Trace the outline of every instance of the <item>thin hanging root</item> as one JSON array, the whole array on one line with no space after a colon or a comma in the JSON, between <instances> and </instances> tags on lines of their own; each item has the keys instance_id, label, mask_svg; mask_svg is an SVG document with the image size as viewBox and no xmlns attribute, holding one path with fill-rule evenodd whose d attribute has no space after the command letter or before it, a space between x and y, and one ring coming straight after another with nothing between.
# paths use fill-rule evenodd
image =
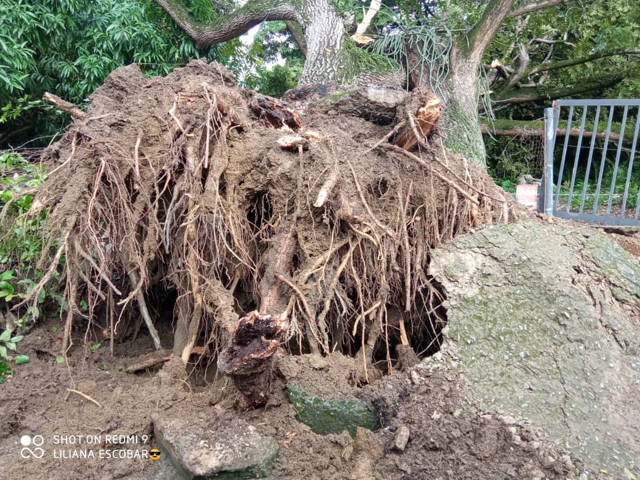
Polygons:
<instances>
[{"instance_id":1,"label":"thin hanging root","mask_svg":"<svg viewBox=\"0 0 640 480\"><path fill-rule=\"evenodd\" d=\"M387 141L398 131L407 123L404 119L403 121L399 122L393 129L377 142L374 145L364 152L365 155L369 153L377 148L382 144Z\"/></svg>"},{"instance_id":2,"label":"thin hanging root","mask_svg":"<svg viewBox=\"0 0 640 480\"><path fill-rule=\"evenodd\" d=\"M12 205L27 195L34 195L38 193L38 188L31 188L29 189L25 189L15 193L5 204L0 212L0 223L4 222L10 207ZM31 207L35 210L33 203ZM32 213L30 210L27 215Z\"/></svg>"},{"instance_id":3,"label":"thin hanging root","mask_svg":"<svg viewBox=\"0 0 640 480\"><path fill-rule=\"evenodd\" d=\"M336 244L329 250L319 256L309 268L301 273L299 277L299 284L305 284L311 275L318 271L324 268L323 263L326 267L326 264L331 256L338 251L350 241L346 239L341 241Z\"/></svg>"},{"instance_id":4,"label":"thin hanging root","mask_svg":"<svg viewBox=\"0 0 640 480\"><path fill-rule=\"evenodd\" d=\"M366 353L367 357L370 362L373 360L373 355L376 343L380 337L382 333L383 323L383 317L385 313L386 308L380 299L381 307L378 311L373 324L370 330L366 345ZM388 349L388 343L387 346Z\"/></svg>"},{"instance_id":5,"label":"thin hanging root","mask_svg":"<svg viewBox=\"0 0 640 480\"><path fill-rule=\"evenodd\" d=\"M401 343L406 346L410 345L407 335L404 320L402 317L399 320L400 333Z\"/></svg>"},{"instance_id":6,"label":"thin hanging root","mask_svg":"<svg viewBox=\"0 0 640 480\"><path fill-rule=\"evenodd\" d=\"M407 228L406 214L411 194L412 186L412 182L411 182L407 191L406 201L402 202L402 197L400 191L398 191L398 197L401 208L400 222L402 237L402 241L405 272L405 311L411 311L411 249L409 243L409 238Z\"/></svg>"},{"instance_id":7,"label":"thin hanging root","mask_svg":"<svg viewBox=\"0 0 640 480\"><path fill-rule=\"evenodd\" d=\"M193 300L193 313L187 329L188 333L186 344L181 353L181 359L184 364L187 364L192 350L195 345L198 336L203 309L203 300L200 285L198 266L200 262L197 255L197 246L195 216L197 208L191 198L189 204L188 224L185 230L185 244L189 250L187 262Z\"/></svg>"},{"instance_id":8,"label":"thin hanging root","mask_svg":"<svg viewBox=\"0 0 640 480\"><path fill-rule=\"evenodd\" d=\"M162 348L158 333L153 323L146 304L142 290L138 289L136 296L136 300L138 304L140 312L152 338L156 350L161 350ZM133 270L128 272L131 287L135 289L138 282L137 276Z\"/></svg>"},{"instance_id":9,"label":"thin hanging root","mask_svg":"<svg viewBox=\"0 0 640 480\"><path fill-rule=\"evenodd\" d=\"M352 165L348 158L344 157L349 167L353 177L356 188L359 194L361 200L367 212L376 225L382 229L385 233L391 237L395 236L394 232L388 227L378 220L373 213L365 198Z\"/></svg>"},{"instance_id":10,"label":"thin hanging root","mask_svg":"<svg viewBox=\"0 0 640 480\"><path fill-rule=\"evenodd\" d=\"M73 316L76 309L75 301L77 292L77 281L76 277L72 275L68 280L68 308L65 323L62 345L62 354L66 360L68 350L71 348L72 344L71 332L73 320Z\"/></svg>"},{"instance_id":11,"label":"thin hanging root","mask_svg":"<svg viewBox=\"0 0 640 480\"><path fill-rule=\"evenodd\" d=\"M337 270L334 272L334 276L328 289L325 295L324 307L317 320L317 323L324 340L321 344L324 350L328 353L329 349L327 333L327 328L325 320L335 293L339 279L351 256L354 250L361 240L359 238L356 242L351 244L349 250L344 256L342 261Z\"/></svg>"},{"instance_id":12,"label":"thin hanging root","mask_svg":"<svg viewBox=\"0 0 640 480\"><path fill-rule=\"evenodd\" d=\"M69 236L75 223L75 218L70 221L70 222L65 233L60 241L60 245L46 273L45 274L31 291L30 293L25 296L24 300L11 309L14 310L19 308L34 299L34 306L37 305L37 297L41 290L49 281L55 272L61 258L63 251L67 250ZM34 322L36 318L34 308Z\"/></svg>"},{"instance_id":13,"label":"thin hanging root","mask_svg":"<svg viewBox=\"0 0 640 480\"><path fill-rule=\"evenodd\" d=\"M50 177L69 163L73 157L75 153L77 144L77 140L78 132L76 131L72 140L71 151L71 152L67 159L61 164L55 168L51 171L47 173L47 176Z\"/></svg>"},{"instance_id":14,"label":"thin hanging root","mask_svg":"<svg viewBox=\"0 0 640 480\"><path fill-rule=\"evenodd\" d=\"M119 296L122 295L121 291L112 283L108 276L95 262L80 246L76 239L75 246L76 250L83 258L89 262L92 267L115 293Z\"/></svg>"},{"instance_id":15,"label":"thin hanging root","mask_svg":"<svg viewBox=\"0 0 640 480\"><path fill-rule=\"evenodd\" d=\"M337 167L334 165L329 174L329 175L319 191L318 195L314 204L314 207L318 208L323 206L326 201L331 193L337 182L339 173Z\"/></svg>"},{"instance_id":16,"label":"thin hanging root","mask_svg":"<svg viewBox=\"0 0 640 480\"><path fill-rule=\"evenodd\" d=\"M477 193L495 201L500 202L501 200L497 198L491 196L485 192L478 189L460 177L457 173L452 170L444 163L438 159L434 155L432 158L433 160L447 170L447 172L451 174L469 188ZM440 142L441 150L446 161L448 157L441 138L440 137ZM465 163L465 169L467 166L466 161ZM468 169L466 173L468 176Z\"/></svg>"},{"instance_id":17,"label":"thin hanging root","mask_svg":"<svg viewBox=\"0 0 640 480\"><path fill-rule=\"evenodd\" d=\"M415 161L421 165L426 168L441 180L449 185L474 204L478 205L480 203L458 185L454 182L446 177L435 169L421 158L414 154L394 145L389 144L384 147L399 153Z\"/></svg>"},{"instance_id":18,"label":"thin hanging root","mask_svg":"<svg viewBox=\"0 0 640 480\"><path fill-rule=\"evenodd\" d=\"M307 301L305 297L298 287L290 280L280 273L275 276L281 281L288 285L294 292L298 296L299 300L302 304L304 312L308 319L308 324L313 337L312 339L308 339L311 344L313 339L318 345L323 345L319 338L317 330L318 330L315 320Z\"/></svg>"},{"instance_id":19,"label":"thin hanging root","mask_svg":"<svg viewBox=\"0 0 640 480\"><path fill-rule=\"evenodd\" d=\"M115 314L114 309L114 305L113 292L109 289L108 294L107 310L109 317L109 335L110 349L110 353L113 358L114 355L114 345L115 341L114 320Z\"/></svg>"},{"instance_id":20,"label":"thin hanging root","mask_svg":"<svg viewBox=\"0 0 640 480\"><path fill-rule=\"evenodd\" d=\"M379 308L381 304L381 300L377 300L371 307L359 315L358 316L355 321L352 330L352 335L355 335L357 331L358 324L360 320L364 321L368 315L369 315L373 312L378 308Z\"/></svg>"},{"instance_id":21,"label":"thin hanging root","mask_svg":"<svg viewBox=\"0 0 640 480\"><path fill-rule=\"evenodd\" d=\"M180 121L175 114L176 109L178 100L178 96L176 96L173 105L169 111L169 115L173 118L181 132L184 133L184 130Z\"/></svg>"}]
</instances>

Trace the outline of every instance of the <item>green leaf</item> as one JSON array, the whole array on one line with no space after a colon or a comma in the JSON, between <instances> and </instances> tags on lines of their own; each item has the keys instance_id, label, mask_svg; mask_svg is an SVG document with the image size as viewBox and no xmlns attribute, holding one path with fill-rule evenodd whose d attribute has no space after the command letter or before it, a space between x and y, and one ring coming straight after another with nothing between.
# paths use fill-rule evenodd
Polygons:
<instances>
[{"instance_id":1,"label":"green leaf","mask_svg":"<svg viewBox=\"0 0 640 480\"><path fill-rule=\"evenodd\" d=\"M8 358L7 351L6 347L0 345L0 357L6 359Z\"/></svg>"},{"instance_id":2,"label":"green leaf","mask_svg":"<svg viewBox=\"0 0 640 480\"><path fill-rule=\"evenodd\" d=\"M53 334L57 333L58 329L58 327L57 326L53 326L51 330Z\"/></svg>"},{"instance_id":3,"label":"green leaf","mask_svg":"<svg viewBox=\"0 0 640 480\"><path fill-rule=\"evenodd\" d=\"M7 270L0 274L0 281L5 281L10 280L15 278L14 271L12 270Z\"/></svg>"},{"instance_id":4,"label":"green leaf","mask_svg":"<svg viewBox=\"0 0 640 480\"><path fill-rule=\"evenodd\" d=\"M22 335L18 335L11 338L10 342L16 343L22 340L25 337Z\"/></svg>"},{"instance_id":5,"label":"green leaf","mask_svg":"<svg viewBox=\"0 0 640 480\"><path fill-rule=\"evenodd\" d=\"M56 358L56 362L59 363L64 363L64 357L61 355L57 355Z\"/></svg>"},{"instance_id":6,"label":"green leaf","mask_svg":"<svg viewBox=\"0 0 640 480\"><path fill-rule=\"evenodd\" d=\"M12 342L5 342L5 346L9 349L13 351L17 350L16 349L16 344Z\"/></svg>"},{"instance_id":7,"label":"green leaf","mask_svg":"<svg viewBox=\"0 0 640 480\"><path fill-rule=\"evenodd\" d=\"M5 362L0 362L0 384L4 382L5 380L5 375L8 376L12 374L12 370L11 369Z\"/></svg>"},{"instance_id":8,"label":"green leaf","mask_svg":"<svg viewBox=\"0 0 640 480\"><path fill-rule=\"evenodd\" d=\"M15 357L14 362L17 365L25 364L29 362L30 360L30 358L26 355L19 355Z\"/></svg>"},{"instance_id":9,"label":"green leaf","mask_svg":"<svg viewBox=\"0 0 640 480\"><path fill-rule=\"evenodd\" d=\"M12 334L11 330L6 330L0 334L0 341L2 342L6 342L10 340L11 338L11 334Z\"/></svg>"}]
</instances>

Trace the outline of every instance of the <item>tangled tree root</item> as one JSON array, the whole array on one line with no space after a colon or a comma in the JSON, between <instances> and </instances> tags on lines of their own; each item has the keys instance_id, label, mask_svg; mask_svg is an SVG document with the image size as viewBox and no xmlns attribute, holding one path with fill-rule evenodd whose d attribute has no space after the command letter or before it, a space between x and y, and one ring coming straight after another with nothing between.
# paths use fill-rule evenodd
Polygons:
<instances>
[{"instance_id":1,"label":"tangled tree root","mask_svg":"<svg viewBox=\"0 0 640 480\"><path fill-rule=\"evenodd\" d=\"M272 103L235 87L230 74L220 65L195 61L164 78L145 78L136 65L118 68L94 94L86 115L77 119L64 138L45 152L49 160L58 165L38 193L33 210L46 209L48 234L58 239L57 249L46 248L41 262L49 261L50 269L26 301L33 301L58 267L62 255L68 305L63 350L70 348L72 324L84 317L87 329L105 319L112 340L137 311L153 334L160 308L150 303L153 289L175 293L173 353L187 363L193 350L216 352L228 345L240 317L252 310L275 317L285 312L290 324L283 341L291 351L328 353L336 350L363 358L365 373L375 355L385 359L390 369L394 344L409 343L417 349L427 339L434 343L444 320L440 313L441 294L427 274L430 249L481 224L509 222L524 214L491 180L485 170L445 151L437 138L414 154L388 142L394 130L348 114L316 113L310 104L303 118L265 118L263 110ZM272 126L293 129L307 141L287 151L277 144L284 133ZM78 308L80 296L87 296L88 313ZM412 118L398 118L407 126L416 125Z\"/></svg>"}]
</instances>

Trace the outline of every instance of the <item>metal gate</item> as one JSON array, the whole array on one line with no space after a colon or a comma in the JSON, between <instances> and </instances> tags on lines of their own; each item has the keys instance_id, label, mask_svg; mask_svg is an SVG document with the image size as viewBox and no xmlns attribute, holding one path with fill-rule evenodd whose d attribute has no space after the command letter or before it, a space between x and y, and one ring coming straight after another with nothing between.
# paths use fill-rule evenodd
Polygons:
<instances>
[{"instance_id":1,"label":"metal gate","mask_svg":"<svg viewBox=\"0 0 640 480\"><path fill-rule=\"evenodd\" d=\"M610 100L589 99L585 100L558 100L553 102L553 107L545 109L545 170L543 189L542 209L548 215L607 225L640 226L640 162L636 150L640 125L640 99Z\"/></svg>"}]
</instances>

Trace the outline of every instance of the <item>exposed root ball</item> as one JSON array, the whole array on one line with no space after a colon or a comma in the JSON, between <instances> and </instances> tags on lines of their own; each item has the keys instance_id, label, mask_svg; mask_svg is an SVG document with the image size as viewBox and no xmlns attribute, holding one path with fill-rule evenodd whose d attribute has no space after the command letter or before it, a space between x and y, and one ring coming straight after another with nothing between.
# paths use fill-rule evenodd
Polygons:
<instances>
[{"instance_id":1,"label":"exposed root ball","mask_svg":"<svg viewBox=\"0 0 640 480\"><path fill-rule=\"evenodd\" d=\"M64 347L68 347L72 324L84 317L88 327L99 317L114 318L111 339L128 322L128 312L143 312L154 322L162 309L151 303L151 292L170 292L175 296L173 353L187 363L194 346L217 352L228 344L239 317L252 310L275 316L285 311L291 321L284 340L292 351L360 353L366 370L375 356L391 362L401 323L407 328L404 337L416 350L433 331L432 344L442 326L439 290L426 275L430 248L483 223L503 223L523 214L483 170L446 151L435 136L432 149L422 147L413 155L385 141L371 149L392 129L352 116L315 113L311 105L300 120L283 112L283 124L300 122L318 135L308 136L308 149L283 150L277 142L283 133L265 123L264 107L274 104L235 87L229 73L220 65L195 61L164 78L145 78L136 65L118 68L93 95L86 117L76 121L63 139L46 151L50 161L60 164L37 195L36 205L49 211L47 229L59 242L52 269L65 254L66 294L69 306ZM81 294L88 299L88 316L78 308Z\"/></svg>"}]
</instances>

